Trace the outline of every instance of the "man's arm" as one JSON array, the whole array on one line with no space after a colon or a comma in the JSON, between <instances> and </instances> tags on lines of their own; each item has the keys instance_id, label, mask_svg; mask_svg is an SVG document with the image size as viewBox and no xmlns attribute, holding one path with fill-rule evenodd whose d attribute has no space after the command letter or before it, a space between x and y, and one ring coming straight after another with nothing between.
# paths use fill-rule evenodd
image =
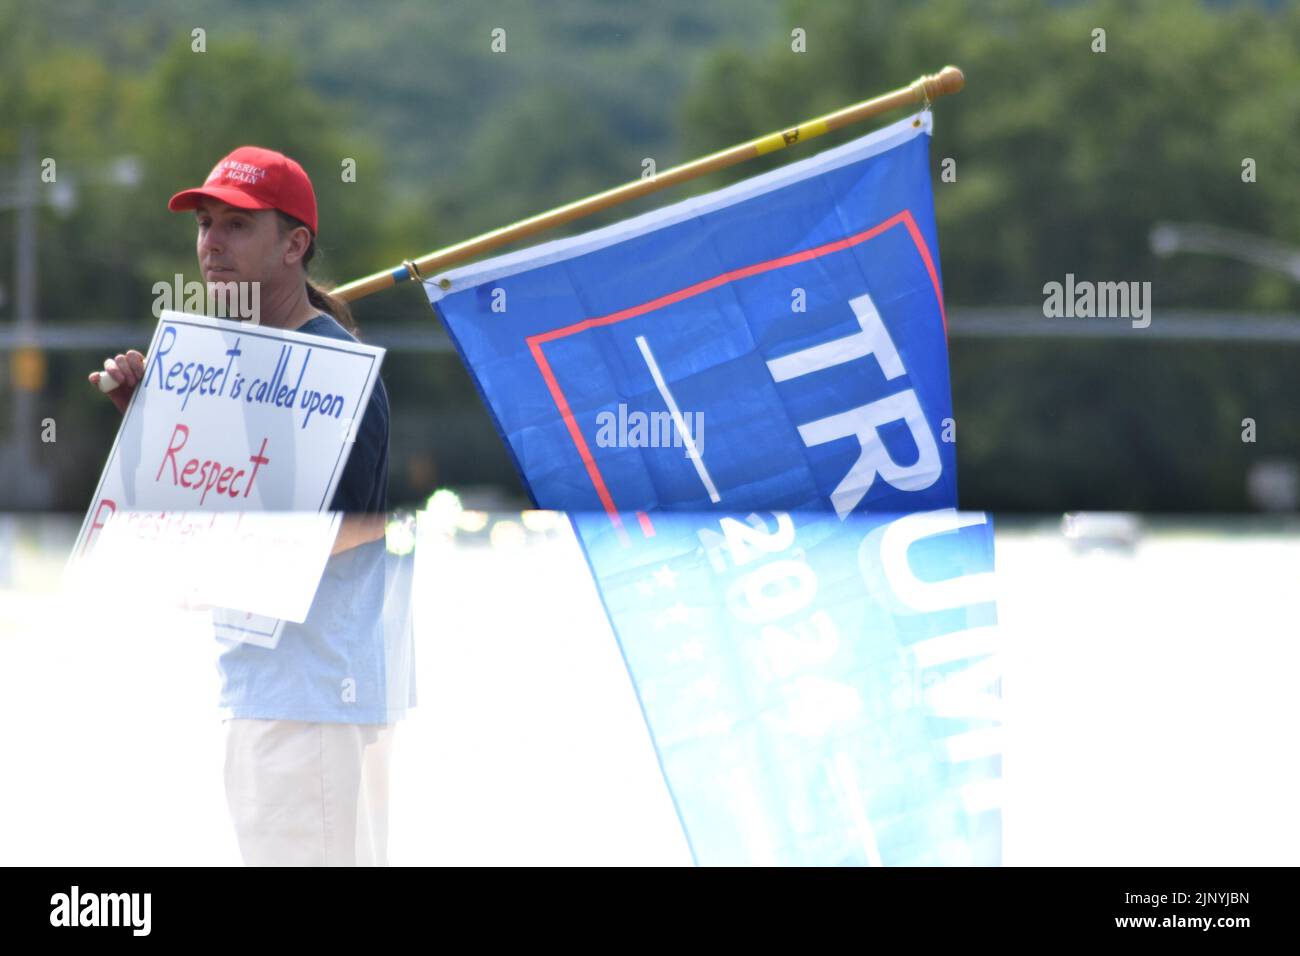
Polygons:
<instances>
[{"instance_id":1,"label":"man's arm","mask_svg":"<svg viewBox=\"0 0 1300 956\"><path fill-rule=\"evenodd\" d=\"M331 556L369 542L381 539L385 536L386 517L383 513L367 514L345 515L342 521L331 552Z\"/></svg>"}]
</instances>

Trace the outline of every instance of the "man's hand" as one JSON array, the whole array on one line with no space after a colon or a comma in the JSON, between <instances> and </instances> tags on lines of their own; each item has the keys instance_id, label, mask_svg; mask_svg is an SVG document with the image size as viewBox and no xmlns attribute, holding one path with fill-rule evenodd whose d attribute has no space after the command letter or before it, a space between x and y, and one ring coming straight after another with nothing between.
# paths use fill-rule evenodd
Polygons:
<instances>
[{"instance_id":1,"label":"man's hand","mask_svg":"<svg viewBox=\"0 0 1300 956\"><path fill-rule=\"evenodd\" d=\"M145 357L135 349L104 360L104 372L91 372L87 378L93 386L99 387L101 377L107 375L117 382L117 387L107 393L110 399L120 412L124 414L136 387L143 378L145 370Z\"/></svg>"}]
</instances>

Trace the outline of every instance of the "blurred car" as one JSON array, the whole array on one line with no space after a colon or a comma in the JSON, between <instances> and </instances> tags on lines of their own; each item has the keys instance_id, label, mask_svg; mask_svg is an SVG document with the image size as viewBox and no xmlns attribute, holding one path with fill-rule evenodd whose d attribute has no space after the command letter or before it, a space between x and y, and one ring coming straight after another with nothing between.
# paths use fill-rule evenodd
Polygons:
<instances>
[{"instance_id":1,"label":"blurred car","mask_svg":"<svg viewBox=\"0 0 1300 956\"><path fill-rule=\"evenodd\" d=\"M1074 512L1064 514L1062 521L1062 533L1075 553L1088 553L1094 551L1119 552L1130 554L1135 551L1142 532L1141 523L1137 515L1123 512Z\"/></svg>"}]
</instances>

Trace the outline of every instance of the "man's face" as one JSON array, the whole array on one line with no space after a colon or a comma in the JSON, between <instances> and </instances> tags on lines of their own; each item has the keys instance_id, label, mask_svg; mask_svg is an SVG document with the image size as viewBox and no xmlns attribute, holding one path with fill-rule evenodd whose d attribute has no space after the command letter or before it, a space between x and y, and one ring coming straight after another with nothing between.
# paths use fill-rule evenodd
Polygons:
<instances>
[{"instance_id":1,"label":"man's face","mask_svg":"<svg viewBox=\"0 0 1300 956\"><path fill-rule=\"evenodd\" d=\"M254 281L273 282L290 264L285 261L292 233L281 236L274 210L244 210L214 199L205 199L195 210L197 226L197 255L203 278L208 282Z\"/></svg>"}]
</instances>

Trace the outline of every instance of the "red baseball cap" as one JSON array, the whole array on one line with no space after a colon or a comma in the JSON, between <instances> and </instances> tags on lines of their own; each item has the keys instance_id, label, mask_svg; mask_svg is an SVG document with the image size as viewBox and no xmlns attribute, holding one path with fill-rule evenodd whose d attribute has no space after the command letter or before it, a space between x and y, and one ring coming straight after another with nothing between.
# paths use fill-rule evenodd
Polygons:
<instances>
[{"instance_id":1,"label":"red baseball cap","mask_svg":"<svg viewBox=\"0 0 1300 956\"><path fill-rule=\"evenodd\" d=\"M203 197L209 197L243 209L276 209L302 221L316 234L317 228L317 204L311 181L299 163L279 152L255 146L243 146L236 149L217 163L202 186L177 192L168 202L169 211L183 211L195 209Z\"/></svg>"}]
</instances>

